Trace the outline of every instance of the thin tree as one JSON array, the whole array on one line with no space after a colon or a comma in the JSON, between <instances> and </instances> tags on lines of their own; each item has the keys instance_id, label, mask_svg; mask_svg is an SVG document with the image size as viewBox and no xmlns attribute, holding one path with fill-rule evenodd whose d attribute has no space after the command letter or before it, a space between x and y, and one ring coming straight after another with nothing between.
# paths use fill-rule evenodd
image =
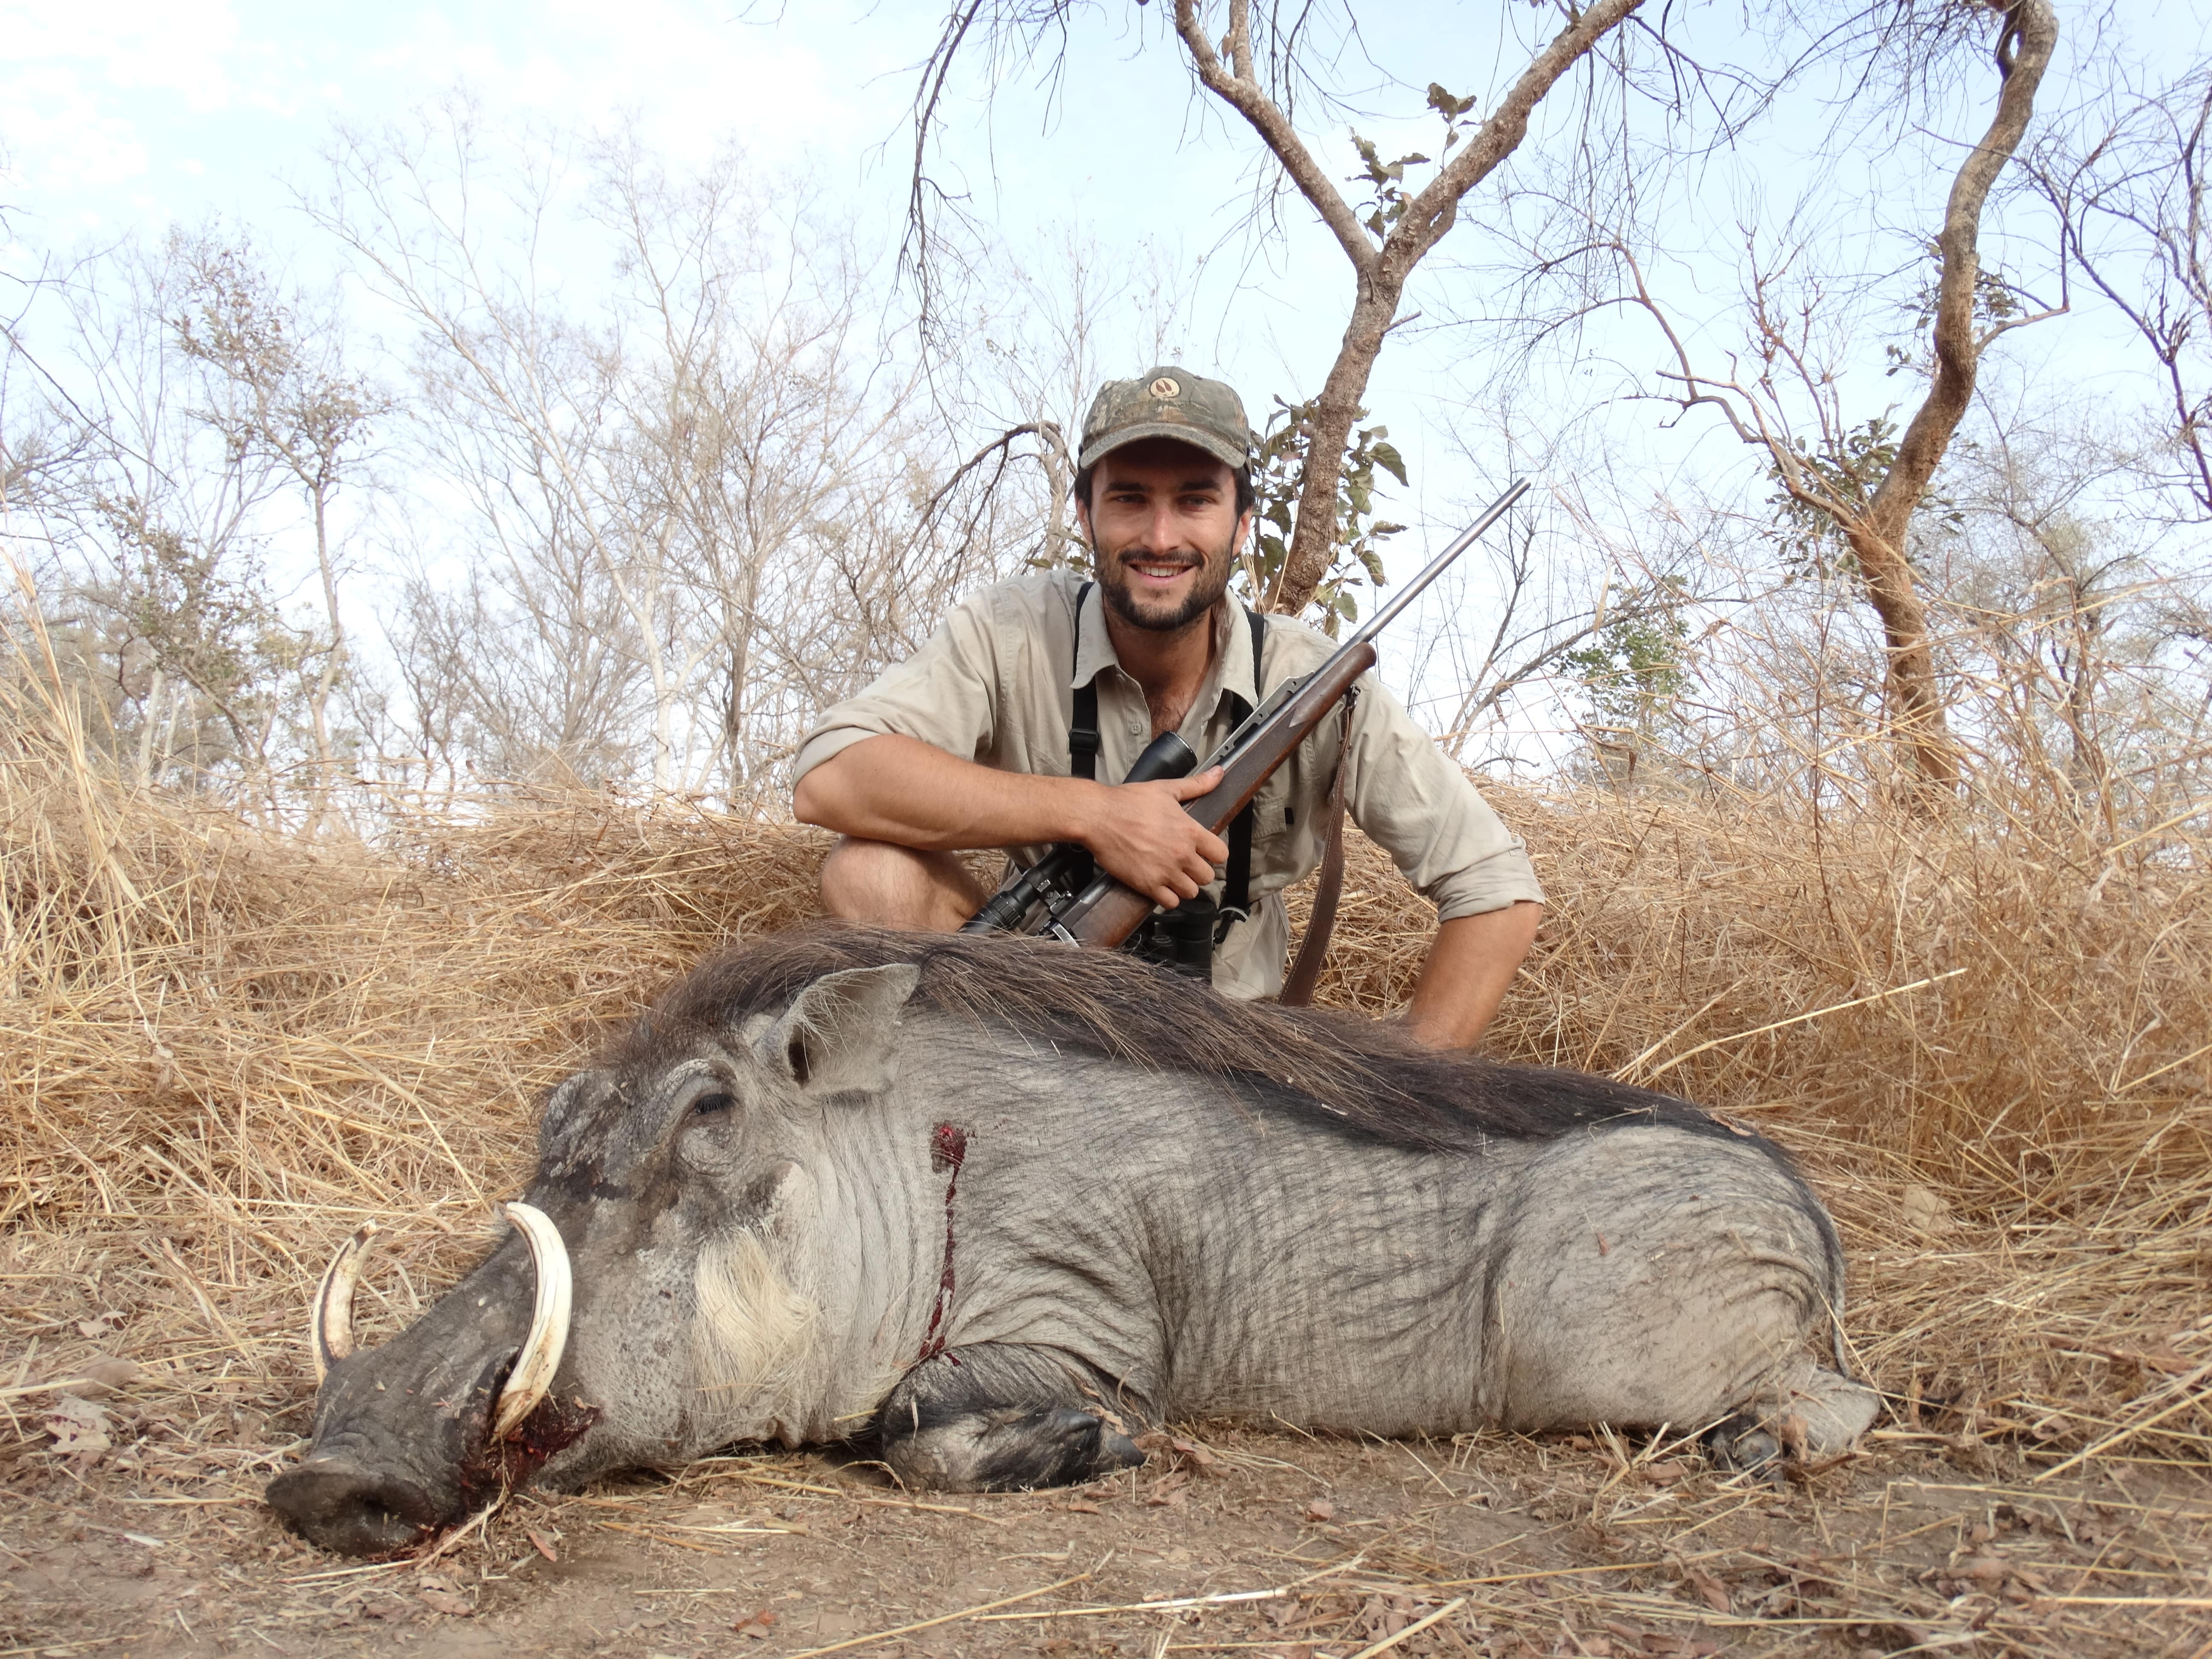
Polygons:
<instances>
[{"instance_id":1,"label":"thin tree","mask_svg":"<svg viewBox=\"0 0 2212 1659\"><path fill-rule=\"evenodd\" d=\"M1228 0L1225 32L1216 36L1203 0L1174 0L1174 31L1201 87L1245 123L1285 180L1316 212L1352 267L1353 302L1340 348L1320 392L1307 403L1307 455L1292 536L1265 602L1272 611L1297 613L1310 601L1338 558L1339 495L1345 454L1370 378L1415 268L1458 224L1460 204L1522 144L1533 111L1561 78L1637 11L1643 0L1600 0L1585 9L1562 4L1566 26L1536 52L1487 118L1473 117L1474 102L1431 82L1427 102L1443 121L1446 138L1436 173L1417 191L1407 188L1406 171L1430 159L1415 154L1386 162L1370 142L1357 140L1368 195L1355 202L1293 126L1290 88L1304 76L1309 9L1262 8L1256 20L1251 0ZM947 199L927 178L926 155L954 62L963 51L1006 39L1065 38L1075 0L957 0L923 71L915 106L915 151L908 258L921 277L925 307L932 301L933 239L928 209Z\"/></svg>"},{"instance_id":2,"label":"thin tree","mask_svg":"<svg viewBox=\"0 0 2212 1659\"><path fill-rule=\"evenodd\" d=\"M392 400L363 377L346 372L335 324L306 318L298 300L283 295L247 240L206 233L172 235L170 254L185 283L182 302L168 321L182 356L218 376L235 395L199 412L234 449L263 453L298 487L311 525L327 631L316 677L307 695L316 773L305 833L313 836L327 819L338 761L329 719L332 693L345 674L349 652L338 595L339 572L331 513L343 485L356 481L373 422L391 410Z\"/></svg>"},{"instance_id":3,"label":"thin tree","mask_svg":"<svg viewBox=\"0 0 2212 1659\"><path fill-rule=\"evenodd\" d=\"M1910 559L1910 536L1937 470L1971 404L1983 356L2004 333L2063 313L2065 303L2034 309L1980 260L1979 235L1985 204L2022 138L2058 34L2050 0L2005 0L1993 53L2001 82L1990 127L1955 173L1934 248L1939 272L1929 308L1931 347L1926 393L1899 434L1885 417L1853 424L1842 416L1836 374L1814 355L1813 305L1793 305L1765 271L1755 274L1750 299L1757 374L1719 375L1701 372L1625 240L1607 243L1628 275L1626 302L1647 311L1664 332L1674 367L1660 372L1680 407L1715 406L1741 441L1764 453L1787 518L1847 547L1861 586L1884 632L1887 723L1923 807L1954 791L1961 775L1936 670L1926 609ZM1820 440L1808 446L1794 438L1777 388L1793 384L1818 412Z\"/></svg>"}]
</instances>

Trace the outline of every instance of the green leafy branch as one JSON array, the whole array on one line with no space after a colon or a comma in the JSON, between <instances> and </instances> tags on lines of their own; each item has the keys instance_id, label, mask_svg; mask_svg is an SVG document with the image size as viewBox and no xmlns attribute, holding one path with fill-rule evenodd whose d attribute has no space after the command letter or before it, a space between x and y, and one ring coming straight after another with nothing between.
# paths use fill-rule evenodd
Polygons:
<instances>
[{"instance_id":1,"label":"green leafy branch","mask_svg":"<svg viewBox=\"0 0 2212 1659\"><path fill-rule=\"evenodd\" d=\"M1374 516L1377 469L1406 486L1408 477L1401 454L1388 441L1388 428L1379 425L1355 428L1344 456L1338 489L1332 563L1313 598L1322 611L1322 628L1334 638L1344 620L1358 620L1359 605L1350 589L1362 582L1376 589L1386 584L1380 544L1407 527ZM1260 530L1243 561L1244 595L1255 605L1269 592L1288 555L1310 447L1313 404L1290 404L1279 398L1269 426L1253 453L1253 477ZM1354 421L1366 418L1363 409Z\"/></svg>"},{"instance_id":2,"label":"green leafy branch","mask_svg":"<svg viewBox=\"0 0 2212 1659\"><path fill-rule=\"evenodd\" d=\"M1796 467L1802 475L1800 483L1853 519L1865 520L1876 494L1897 460L1899 430L1887 411L1843 433L1838 441L1816 448L1800 437L1793 441ZM1778 461L1767 468L1772 489L1769 495L1784 561L1793 575L1856 574L1859 567L1840 525L1838 511L1812 503L1790 488L1784 466ZM1947 533L1956 533L1964 525L1964 514L1952 500L1930 494L1923 496L1920 509L1937 508L1929 520Z\"/></svg>"},{"instance_id":3,"label":"green leafy branch","mask_svg":"<svg viewBox=\"0 0 2212 1659\"><path fill-rule=\"evenodd\" d=\"M1631 594L1615 619L1605 623L1589 642L1565 653L1563 660L1582 686L1603 729L1633 733L1648 739L1692 682L1686 646L1689 628L1678 608L1686 597L1686 583L1678 576L1666 576L1642 593Z\"/></svg>"},{"instance_id":4,"label":"green leafy branch","mask_svg":"<svg viewBox=\"0 0 2212 1659\"><path fill-rule=\"evenodd\" d=\"M1381 240L1403 216L1412 198L1404 184L1407 168L1431 163L1430 155L1414 151L1385 163L1376 143L1354 131L1351 137L1362 163L1363 172L1350 176L1348 182L1367 185L1370 193L1355 207L1367 229ZM1445 136L1438 160L1446 155L1462 137L1476 99L1453 95L1439 83L1429 84L1426 104L1442 118Z\"/></svg>"}]
</instances>

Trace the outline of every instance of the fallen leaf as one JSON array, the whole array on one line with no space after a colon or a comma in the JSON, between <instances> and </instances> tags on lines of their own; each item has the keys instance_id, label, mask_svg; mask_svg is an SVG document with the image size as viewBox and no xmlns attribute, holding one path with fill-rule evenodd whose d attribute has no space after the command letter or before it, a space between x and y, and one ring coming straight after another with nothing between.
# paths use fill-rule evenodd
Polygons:
<instances>
[{"instance_id":1,"label":"fallen leaf","mask_svg":"<svg viewBox=\"0 0 2212 1659\"><path fill-rule=\"evenodd\" d=\"M1994 1556L1984 1554L1966 1557L1959 1562L1954 1571L1956 1576L1972 1581L1979 1588L1993 1589L2001 1584L2008 1574L2009 1569L2004 1561Z\"/></svg>"},{"instance_id":2,"label":"fallen leaf","mask_svg":"<svg viewBox=\"0 0 2212 1659\"><path fill-rule=\"evenodd\" d=\"M1101 1512L1098 1504L1081 1499L1071 1499L1060 1507L1069 1512L1096 1514Z\"/></svg>"},{"instance_id":3,"label":"fallen leaf","mask_svg":"<svg viewBox=\"0 0 2212 1659\"><path fill-rule=\"evenodd\" d=\"M109 1449L112 1443L107 1433L109 1419L102 1408L73 1394L64 1394L41 1419L41 1426L54 1437L53 1450L66 1455L92 1455Z\"/></svg>"},{"instance_id":4,"label":"fallen leaf","mask_svg":"<svg viewBox=\"0 0 2212 1659\"><path fill-rule=\"evenodd\" d=\"M1194 1443L1156 1430L1138 1437L1133 1443L1151 1456L1166 1459L1173 1468L1194 1469L1201 1474L1212 1475L1225 1473L1222 1460L1211 1451Z\"/></svg>"},{"instance_id":5,"label":"fallen leaf","mask_svg":"<svg viewBox=\"0 0 2212 1659\"><path fill-rule=\"evenodd\" d=\"M1188 1441L1177 1439L1172 1443L1172 1449L1180 1456L1185 1459L1202 1474L1212 1476L1224 1473L1223 1461L1206 1448Z\"/></svg>"},{"instance_id":6,"label":"fallen leaf","mask_svg":"<svg viewBox=\"0 0 2212 1659\"><path fill-rule=\"evenodd\" d=\"M767 1608L762 1608L733 1624L732 1630L753 1639L767 1639L778 1618L777 1613Z\"/></svg>"},{"instance_id":7,"label":"fallen leaf","mask_svg":"<svg viewBox=\"0 0 2212 1659\"><path fill-rule=\"evenodd\" d=\"M1309 1503L1304 1510L1304 1519L1316 1522L1325 1522L1333 1519L1335 1512L1333 1504L1324 1498L1316 1498Z\"/></svg>"},{"instance_id":8,"label":"fallen leaf","mask_svg":"<svg viewBox=\"0 0 2212 1659\"><path fill-rule=\"evenodd\" d=\"M1899 1208L1906 1222L1931 1237L1942 1237L1956 1231L1959 1224L1948 1203L1932 1189L1917 1183L1906 1185L1899 1197Z\"/></svg>"},{"instance_id":9,"label":"fallen leaf","mask_svg":"<svg viewBox=\"0 0 2212 1659\"><path fill-rule=\"evenodd\" d=\"M552 1543L538 1531L532 1529L526 1532L526 1537L540 1555L550 1563L557 1563L559 1558Z\"/></svg>"},{"instance_id":10,"label":"fallen leaf","mask_svg":"<svg viewBox=\"0 0 2212 1659\"><path fill-rule=\"evenodd\" d=\"M1668 1459L1643 1463L1637 1466L1637 1472L1642 1480L1655 1486L1668 1486L1676 1483L1690 1473L1690 1465L1683 1460Z\"/></svg>"},{"instance_id":11,"label":"fallen leaf","mask_svg":"<svg viewBox=\"0 0 2212 1659\"><path fill-rule=\"evenodd\" d=\"M128 1359L100 1354L81 1369L83 1385L76 1390L88 1398L98 1398L130 1382L140 1375L141 1367Z\"/></svg>"},{"instance_id":12,"label":"fallen leaf","mask_svg":"<svg viewBox=\"0 0 2212 1659\"><path fill-rule=\"evenodd\" d=\"M1686 1581L1710 1608L1716 1613L1725 1614L1733 1612L1733 1602L1729 1590L1717 1578L1700 1566L1692 1564L1685 1568Z\"/></svg>"},{"instance_id":13,"label":"fallen leaf","mask_svg":"<svg viewBox=\"0 0 2212 1659\"><path fill-rule=\"evenodd\" d=\"M470 1615L473 1611L472 1604L465 1598L452 1591L432 1588L418 1591L418 1600L432 1612L448 1616L463 1617Z\"/></svg>"}]
</instances>

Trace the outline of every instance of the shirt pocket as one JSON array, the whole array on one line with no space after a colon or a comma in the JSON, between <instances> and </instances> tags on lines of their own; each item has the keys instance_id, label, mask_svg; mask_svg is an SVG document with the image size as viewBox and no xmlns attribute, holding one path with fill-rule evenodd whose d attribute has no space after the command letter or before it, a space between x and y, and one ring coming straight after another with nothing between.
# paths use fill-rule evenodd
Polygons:
<instances>
[{"instance_id":1,"label":"shirt pocket","mask_svg":"<svg viewBox=\"0 0 2212 1659\"><path fill-rule=\"evenodd\" d=\"M1296 815L1290 766L1281 768L1265 783L1253 801L1255 848L1285 844L1295 826Z\"/></svg>"}]
</instances>

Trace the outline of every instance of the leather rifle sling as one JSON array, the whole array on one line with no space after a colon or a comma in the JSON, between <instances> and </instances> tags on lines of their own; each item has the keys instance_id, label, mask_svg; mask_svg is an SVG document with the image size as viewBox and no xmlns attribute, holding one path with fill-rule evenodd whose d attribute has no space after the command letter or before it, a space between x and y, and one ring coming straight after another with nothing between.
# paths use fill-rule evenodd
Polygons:
<instances>
[{"instance_id":1,"label":"leather rifle sling","mask_svg":"<svg viewBox=\"0 0 2212 1659\"><path fill-rule=\"evenodd\" d=\"M1339 753L1327 799L1324 852L1309 924L1278 1002L1284 1006L1304 1006L1310 1003L1333 933L1341 893L1344 866L1343 840L1346 781L1354 690L1346 695L1341 706Z\"/></svg>"},{"instance_id":2,"label":"leather rifle sling","mask_svg":"<svg viewBox=\"0 0 2212 1659\"><path fill-rule=\"evenodd\" d=\"M1102 746L1098 714L1097 692L1095 680L1079 684L1073 692L1069 740L1070 776L1095 780L1097 759ZM1085 581L1075 600L1074 641L1072 652L1071 672L1079 664L1081 656L1081 609L1095 583Z\"/></svg>"}]
</instances>

